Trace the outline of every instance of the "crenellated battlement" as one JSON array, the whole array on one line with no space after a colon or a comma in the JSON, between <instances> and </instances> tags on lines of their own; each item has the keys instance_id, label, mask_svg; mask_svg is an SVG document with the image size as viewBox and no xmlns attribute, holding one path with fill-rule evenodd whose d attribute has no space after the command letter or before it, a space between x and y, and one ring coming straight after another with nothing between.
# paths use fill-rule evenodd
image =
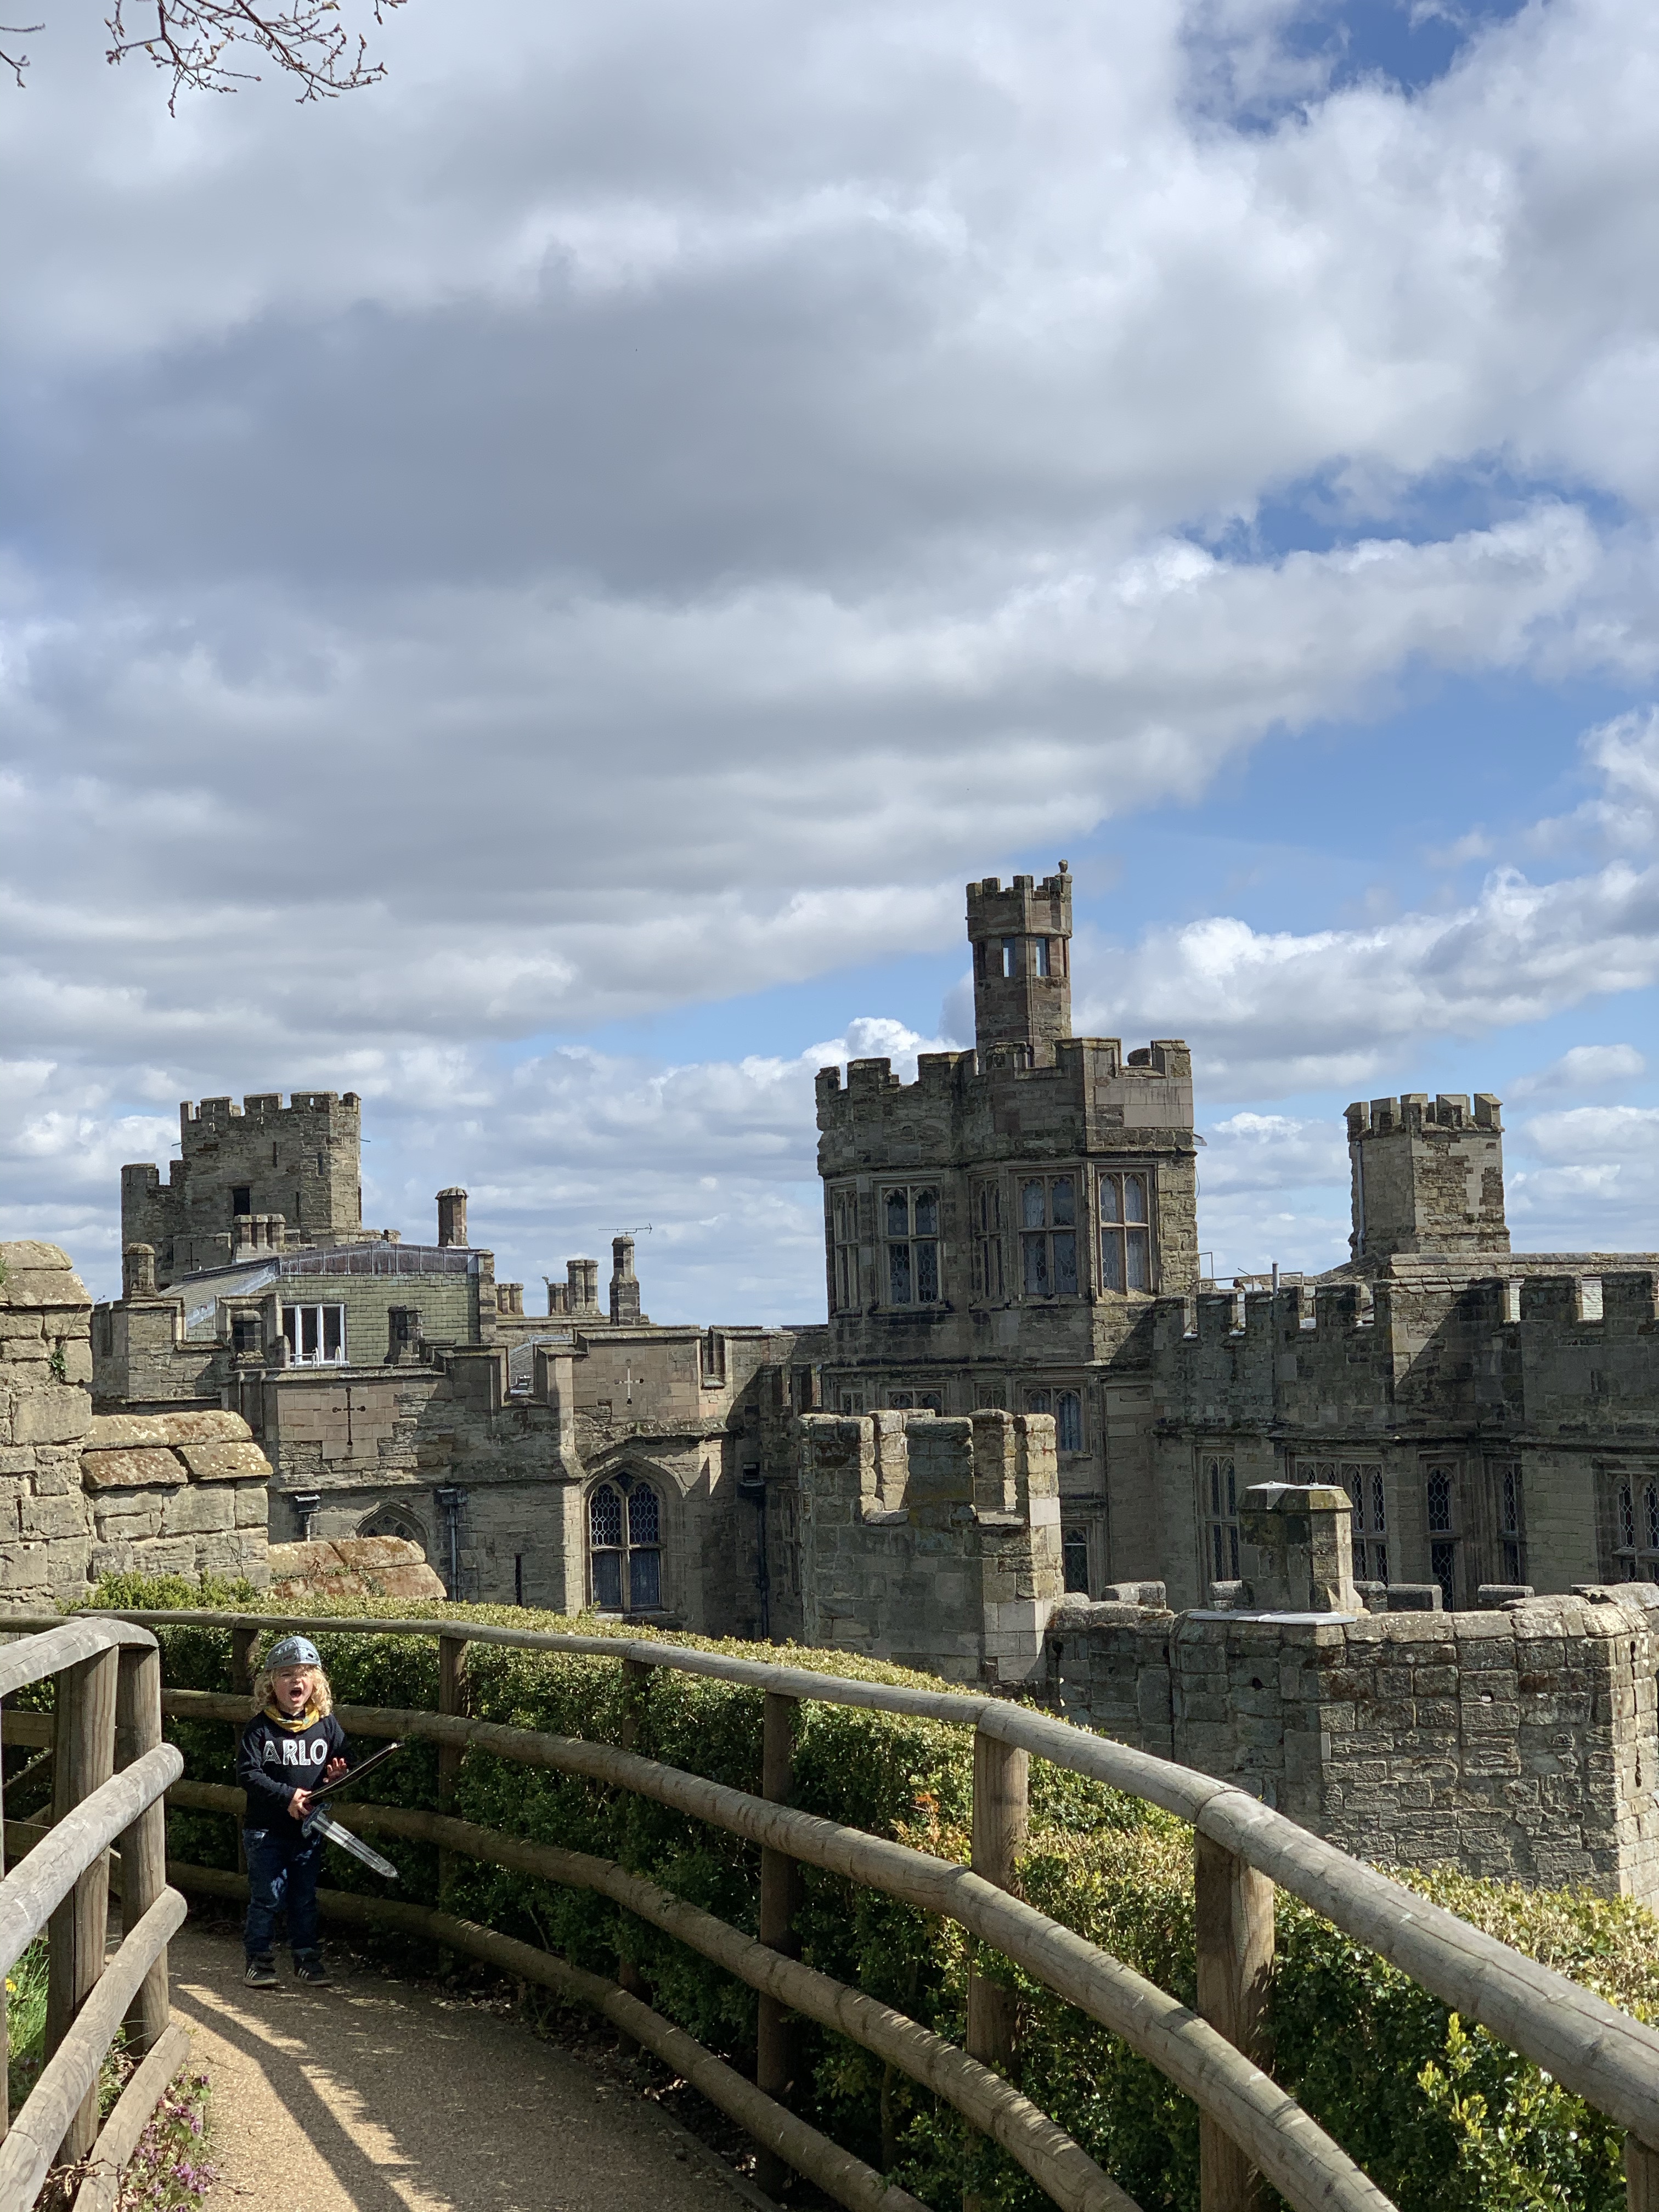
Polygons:
<instances>
[{"instance_id":1,"label":"crenellated battlement","mask_svg":"<svg viewBox=\"0 0 1659 2212\"><path fill-rule=\"evenodd\" d=\"M283 1105L282 1093L245 1094L240 1105L228 1096L181 1102L179 1110L181 1132L186 1139L230 1123L312 1121L319 1117L332 1118L337 1109L344 1117L356 1119L361 1104L359 1093L325 1091L292 1092L289 1104Z\"/></svg>"},{"instance_id":2,"label":"crenellated battlement","mask_svg":"<svg viewBox=\"0 0 1659 2212\"><path fill-rule=\"evenodd\" d=\"M1012 1084L1059 1091L1087 1085L1120 1085L1145 1092L1153 1085L1184 1084L1190 1098L1191 1054L1183 1039L1160 1039L1124 1054L1121 1039L1085 1038L1057 1041L1051 1061L1036 1063L1017 1044L994 1044L970 1051L919 1054L917 1078L908 1085L893 1073L890 1058L857 1059L848 1063L844 1082L839 1063L817 1070L815 1092L821 1109L895 1098L945 1098L983 1085Z\"/></svg>"},{"instance_id":3,"label":"crenellated battlement","mask_svg":"<svg viewBox=\"0 0 1659 2212\"><path fill-rule=\"evenodd\" d=\"M1501 1101L1492 1094L1475 1094L1472 1101L1467 1095L1441 1094L1431 1100L1426 1094L1402 1094L1349 1104L1345 1116L1351 1141L1436 1130L1455 1132L1473 1127L1501 1133Z\"/></svg>"}]
</instances>

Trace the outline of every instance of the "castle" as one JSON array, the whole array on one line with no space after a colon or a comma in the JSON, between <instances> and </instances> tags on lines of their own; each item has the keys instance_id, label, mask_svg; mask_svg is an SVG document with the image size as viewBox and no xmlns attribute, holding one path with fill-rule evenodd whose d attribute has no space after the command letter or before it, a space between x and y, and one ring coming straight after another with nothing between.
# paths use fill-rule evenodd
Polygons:
<instances>
[{"instance_id":1,"label":"castle","mask_svg":"<svg viewBox=\"0 0 1659 2212\"><path fill-rule=\"evenodd\" d=\"M1255 1482L1334 1483L1349 1497L1358 1583L1437 1589L1446 1610L1475 1607L1480 1591L1659 1577L1659 1396L1653 1255L1512 1255L1504 1220L1500 1102L1407 1094L1348 1108L1354 1227L1349 1262L1318 1279L1200 1279L1191 1055L1173 1038L1136 1048L1071 1035L1072 878L1056 874L968 886L975 1048L922 1056L908 1085L880 1059L822 1070L817 1085L828 1320L793 1328L659 1327L644 1315L631 1238L617 1237L605 1306L594 1260L573 1259L538 1316L468 1237L465 1190L439 1192L435 1242L422 1245L362 1226L359 1099L322 1091L187 1104L168 1182L149 1164L123 1170L124 1296L93 1316L94 1389L100 1411L236 1410L264 1444L275 1473L271 1535L398 1534L417 1540L458 1595L670 1618L711 1633L802 1635L813 1615L800 1476L811 1415L866 1421L876 1460L905 1416L1037 1415L1052 1420L1058 1519L1055 1600L1158 1583L1177 1608L1206 1605L1238 1579L1238 1498Z\"/></svg>"},{"instance_id":2,"label":"castle","mask_svg":"<svg viewBox=\"0 0 1659 2212\"><path fill-rule=\"evenodd\" d=\"M124 1294L81 1318L64 1255L27 1247L7 1334L8 1373L40 1387L12 1412L16 1529L0 1533L5 1588L62 1596L109 1569L238 1567L258 1580L267 1541L393 1535L419 1546L452 1595L866 1651L964 1680L1039 1692L1113 1733L1255 1786L1310 1825L1379 1855L1659 1892L1654 1790L1659 1605L1659 1255L1510 1254L1498 1098L1408 1094L1351 1105L1352 1255L1328 1274L1212 1281L1200 1276L1191 1056L1178 1039L1138 1047L1071 1036L1072 878L1056 874L969 885L975 1048L921 1056L913 1083L872 1059L817 1077L827 1319L790 1328L654 1325L644 1313L632 1238L617 1236L605 1305L595 1260L573 1258L538 1315L469 1237L465 1191L441 1190L432 1243L362 1227L354 1094L210 1099L182 1109L179 1160L123 1170Z\"/></svg>"}]
</instances>

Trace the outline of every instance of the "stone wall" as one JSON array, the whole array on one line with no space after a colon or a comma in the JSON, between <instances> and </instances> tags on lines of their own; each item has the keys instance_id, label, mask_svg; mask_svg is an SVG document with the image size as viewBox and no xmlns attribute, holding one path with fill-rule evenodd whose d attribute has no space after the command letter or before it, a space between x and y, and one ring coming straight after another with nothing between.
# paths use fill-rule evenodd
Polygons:
<instances>
[{"instance_id":1,"label":"stone wall","mask_svg":"<svg viewBox=\"0 0 1659 2212\"><path fill-rule=\"evenodd\" d=\"M92 1547L90 1516L82 1489L80 1454L92 1420L88 1319L91 1303L64 1253L50 1244L21 1242L0 1244L0 1594L9 1601L51 1600L84 1589Z\"/></svg>"},{"instance_id":2,"label":"stone wall","mask_svg":"<svg viewBox=\"0 0 1659 2212\"><path fill-rule=\"evenodd\" d=\"M268 1583L268 1462L240 1415L221 1410L158 1414L93 1416L79 1465L85 1509L92 1528L88 1577L94 1581L106 1573L241 1576L262 1588Z\"/></svg>"},{"instance_id":3,"label":"stone wall","mask_svg":"<svg viewBox=\"0 0 1659 2212\"><path fill-rule=\"evenodd\" d=\"M1654 1574L1659 1554L1619 1558L1618 1486L1652 1481L1659 1458L1659 1271L1626 1255L1517 1255L1502 1273L1461 1274L1448 1263L1407 1256L1391 1260L1387 1274L1156 1302L1151 1373L1153 1419L1143 1520L1116 1519L1112 1554L1118 1574L1164 1578L1177 1606L1203 1603L1211 1578L1208 1465L1230 1470L1237 1489L1268 1479L1382 1481L1388 1570L1392 1580L1430 1580L1439 1538L1452 1600L1468 1609L1482 1583L1517 1580L1559 1595L1580 1583ZM1429 1525L1426 1490L1431 1469L1440 1470L1452 1498L1443 1534ZM1504 1537L1504 1484L1512 1470L1521 1524L1511 1545ZM1635 1534L1645 1540L1645 1506L1638 1506Z\"/></svg>"},{"instance_id":4,"label":"stone wall","mask_svg":"<svg viewBox=\"0 0 1659 2212\"><path fill-rule=\"evenodd\" d=\"M878 1413L857 1418L806 1413L798 1420L798 1489L805 1640L814 1646L854 1650L961 1681L1017 1684L1042 1672L1043 1627L1061 1592L1059 1499L1053 1418L986 1411L962 1419L918 1413Z\"/></svg>"},{"instance_id":5,"label":"stone wall","mask_svg":"<svg viewBox=\"0 0 1659 2212\"><path fill-rule=\"evenodd\" d=\"M268 1464L240 1417L228 1413L94 1417L90 1387L89 1298L62 1250L40 1243L0 1244L0 1593L9 1602L67 1602L106 1571L242 1574L263 1587L265 1577Z\"/></svg>"},{"instance_id":6,"label":"stone wall","mask_svg":"<svg viewBox=\"0 0 1659 2212\"><path fill-rule=\"evenodd\" d=\"M1512 1603L1498 1611L1284 1617L1186 1613L1134 1604L1068 1605L1051 1620L1047 1640L1050 1693L1069 1717L1141 1749L1239 1784L1291 1818L1364 1859L1404 1865L1456 1864L1470 1874L1542 1887L1571 1885L1659 1905L1659 1742L1656 1741L1656 1668L1659 1661L1659 1586L1628 1584Z\"/></svg>"}]
</instances>

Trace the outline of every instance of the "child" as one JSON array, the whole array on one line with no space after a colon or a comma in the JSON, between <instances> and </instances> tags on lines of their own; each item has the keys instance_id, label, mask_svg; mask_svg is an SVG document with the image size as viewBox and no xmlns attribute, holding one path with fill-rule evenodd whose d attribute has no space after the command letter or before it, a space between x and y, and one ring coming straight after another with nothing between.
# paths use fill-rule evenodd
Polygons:
<instances>
[{"instance_id":1,"label":"child","mask_svg":"<svg viewBox=\"0 0 1659 2212\"><path fill-rule=\"evenodd\" d=\"M241 1732L236 1775L247 1796L243 1835L251 1894L245 1929L246 1981L252 1988L270 1988L277 1984L271 1949L275 1917L285 1908L296 1977L313 1985L329 1980L319 1949L317 1893L324 1838L301 1833L313 1786L346 1772L345 1734L331 1716L332 1697L317 1648L297 1634L283 1638L269 1650L256 1684L254 1716Z\"/></svg>"}]
</instances>

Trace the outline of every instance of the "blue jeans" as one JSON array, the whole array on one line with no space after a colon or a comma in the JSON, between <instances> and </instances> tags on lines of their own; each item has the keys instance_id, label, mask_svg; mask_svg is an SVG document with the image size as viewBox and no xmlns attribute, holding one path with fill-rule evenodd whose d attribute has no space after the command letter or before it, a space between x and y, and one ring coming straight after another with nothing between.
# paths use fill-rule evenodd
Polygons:
<instances>
[{"instance_id":1,"label":"blue jeans","mask_svg":"<svg viewBox=\"0 0 1659 2212\"><path fill-rule=\"evenodd\" d=\"M245 1929L245 1948L248 1959L267 1956L272 1948L274 1925L278 1914L286 1911L289 1945L296 1956L318 1948L318 1887L324 1844L322 1837L301 1838L298 1823L284 1817L290 1835L276 1829L244 1829L243 1840L247 1863L250 1895Z\"/></svg>"}]
</instances>

